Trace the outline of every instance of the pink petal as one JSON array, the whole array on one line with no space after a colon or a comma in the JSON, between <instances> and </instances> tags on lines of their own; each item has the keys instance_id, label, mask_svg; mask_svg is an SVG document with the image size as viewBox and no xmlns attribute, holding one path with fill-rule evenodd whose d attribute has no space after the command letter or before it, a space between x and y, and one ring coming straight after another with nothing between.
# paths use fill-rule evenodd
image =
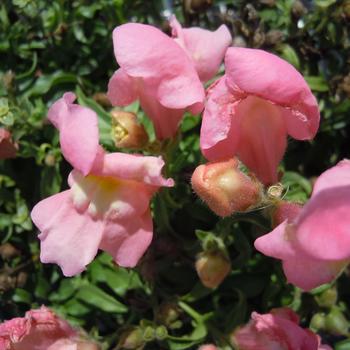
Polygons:
<instances>
[{"instance_id":1,"label":"pink petal","mask_svg":"<svg viewBox=\"0 0 350 350\"><path fill-rule=\"evenodd\" d=\"M296 139L309 139L314 137L317 131L319 124L319 112L316 100L306 82L301 75L292 65L276 56L262 50L235 47L228 49L225 58L225 63L227 79L227 83L230 87L232 91L241 92L258 96L278 104L290 111L285 117L287 122L288 133Z\"/></svg>"},{"instance_id":2,"label":"pink petal","mask_svg":"<svg viewBox=\"0 0 350 350\"><path fill-rule=\"evenodd\" d=\"M326 190L341 191L340 187L346 187L350 186L350 160L344 159L335 166L322 173L318 178L314 185L312 196L314 196L320 192Z\"/></svg>"},{"instance_id":3,"label":"pink petal","mask_svg":"<svg viewBox=\"0 0 350 350\"><path fill-rule=\"evenodd\" d=\"M278 181L277 170L278 165L282 159L286 149L287 143L287 133L286 126L279 107L257 97L250 96L238 104L236 109L237 117L240 121L240 138L237 153L242 162L252 171L253 171L262 182L267 185L272 184Z\"/></svg>"},{"instance_id":4,"label":"pink petal","mask_svg":"<svg viewBox=\"0 0 350 350\"><path fill-rule=\"evenodd\" d=\"M143 215L148 208L151 197L155 189L150 189L150 186L140 182L129 180L125 180L118 178L89 176L85 177L77 171L73 171L71 176L72 180L72 197L74 206L79 213L84 213L87 209L87 214L94 219L98 219L106 221L118 221L127 219L131 220L135 217Z\"/></svg>"},{"instance_id":5,"label":"pink petal","mask_svg":"<svg viewBox=\"0 0 350 350\"><path fill-rule=\"evenodd\" d=\"M134 180L142 182L149 185L158 187L163 186L170 187L174 185L173 179L166 179L160 174L164 165L164 162L161 157L146 156L114 152L103 156L101 163L97 164L91 173L101 176L107 176L115 177L127 180Z\"/></svg>"},{"instance_id":6,"label":"pink petal","mask_svg":"<svg viewBox=\"0 0 350 350\"><path fill-rule=\"evenodd\" d=\"M134 83L132 77L131 79L121 67L113 75L108 84L108 91L107 95L112 105L125 106L130 104L135 101L138 97L137 92L137 88Z\"/></svg>"},{"instance_id":7,"label":"pink petal","mask_svg":"<svg viewBox=\"0 0 350 350\"><path fill-rule=\"evenodd\" d=\"M221 78L215 82L208 92L208 100L203 115L200 137L200 144L202 152L207 159L212 161L230 158L235 155L239 139L239 121L235 113L235 109L238 102L231 95L228 90L225 82L225 78Z\"/></svg>"},{"instance_id":8,"label":"pink petal","mask_svg":"<svg viewBox=\"0 0 350 350\"><path fill-rule=\"evenodd\" d=\"M304 207L298 221L296 223L298 232L297 237L298 242L302 248L312 256L316 258L328 260L337 260L350 259L350 218L349 214L350 210L350 186L338 187L323 190L317 193Z\"/></svg>"},{"instance_id":9,"label":"pink petal","mask_svg":"<svg viewBox=\"0 0 350 350\"><path fill-rule=\"evenodd\" d=\"M321 285L330 282L337 277L348 262L335 262L324 260L315 259L300 251L296 253L294 258L283 261L283 269L289 283L291 283L300 288L306 291L308 291Z\"/></svg>"},{"instance_id":10,"label":"pink petal","mask_svg":"<svg viewBox=\"0 0 350 350\"><path fill-rule=\"evenodd\" d=\"M295 232L294 231L293 226L288 225L287 219L286 221L276 227L273 231L260 237L255 240L254 245L257 250L265 255L279 259L283 260L292 258L295 254L295 250L293 245Z\"/></svg>"},{"instance_id":11,"label":"pink petal","mask_svg":"<svg viewBox=\"0 0 350 350\"><path fill-rule=\"evenodd\" d=\"M71 197L71 190L67 190L43 200L34 207L31 214L32 220L42 233L38 236L41 241L41 261L44 263L55 263L60 266L65 276L72 276L81 272L85 269L85 266L91 262L97 253L99 244L102 238L103 224L101 221L93 221L90 216L85 214L79 214L74 207Z\"/></svg>"},{"instance_id":12,"label":"pink petal","mask_svg":"<svg viewBox=\"0 0 350 350\"><path fill-rule=\"evenodd\" d=\"M214 32L196 27L187 29L182 29L175 16L173 16L170 21L170 25L173 30L173 36L178 38L178 43L183 47L194 62L198 74L202 82L206 82L215 76L224 57L226 51L232 40L229 30L225 25L222 25Z\"/></svg>"},{"instance_id":13,"label":"pink petal","mask_svg":"<svg viewBox=\"0 0 350 350\"><path fill-rule=\"evenodd\" d=\"M180 109L173 109L165 107L159 102L153 84L148 84L144 82L139 90L140 105L146 114L153 122L156 134L158 139L164 139L172 137L176 134L180 122L184 114L185 110L184 108Z\"/></svg>"},{"instance_id":14,"label":"pink petal","mask_svg":"<svg viewBox=\"0 0 350 350\"><path fill-rule=\"evenodd\" d=\"M101 244L101 248L111 254L118 265L125 267L134 267L145 252L152 241L153 233L153 225L151 215L148 210L142 217L137 217L132 220L130 220L118 223L111 223L107 225L104 234L104 238Z\"/></svg>"},{"instance_id":15,"label":"pink petal","mask_svg":"<svg viewBox=\"0 0 350 350\"><path fill-rule=\"evenodd\" d=\"M60 132L60 141L62 152L65 158L70 162L72 166L80 171L86 176L92 167L99 149L99 136L97 115L91 109L74 104L75 96L72 92L64 94L62 98L55 102L49 110L48 114L48 118Z\"/></svg>"},{"instance_id":16,"label":"pink petal","mask_svg":"<svg viewBox=\"0 0 350 350\"><path fill-rule=\"evenodd\" d=\"M67 322L58 317L49 309L43 306L40 309L28 311L23 318L17 318L7 321L0 325L0 346L1 345L5 344L6 347L0 347L1 350L46 350L51 349L51 345L60 339L68 339L76 337L77 333Z\"/></svg>"},{"instance_id":17,"label":"pink petal","mask_svg":"<svg viewBox=\"0 0 350 350\"><path fill-rule=\"evenodd\" d=\"M185 53L173 40L156 28L151 26L135 23L127 23L116 28L113 32L114 51L117 61L129 76L136 78L142 78L146 80L150 80L157 85L156 94L161 104L166 107L170 108L179 109L186 108L192 105L203 102L204 98L204 90L192 63Z\"/></svg>"}]
</instances>

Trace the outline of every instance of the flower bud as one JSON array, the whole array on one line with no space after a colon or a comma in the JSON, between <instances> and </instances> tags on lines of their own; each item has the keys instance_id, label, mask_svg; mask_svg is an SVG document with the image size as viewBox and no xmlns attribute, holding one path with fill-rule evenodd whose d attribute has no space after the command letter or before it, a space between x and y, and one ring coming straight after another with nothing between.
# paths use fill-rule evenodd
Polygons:
<instances>
[{"instance_id":1,"label":"flower bud","mask_svg":"<svg viewBox=\"0 0 350 350\"><path fill-rule=\"evenodd\" d=\"M329 288L319 295L318 295L315 297L316 301L320 307L329 308L330 308L336 304L337 300L337 292L336 288Z\"/></svg>"},{"instance_id":2,"label":"flower bud","mask_svg":"<svg viewBox=\"0 0 350 350\"><path fill-rule=\"evenodd\" d=\"M209 252L209 251L201 253L197 259L195 266L199 277L204 286L208 288L215 288L220 285L225 278L229 273L231 269L231 265L229 260L224 253L219 250L217 251Z\"/></svg>"},{"instance_id":3,"label":"flower bud","mask_svg":"<svg viewBox=\"0 0 350 350\"><path fill-rule=\"evenodd\" d=\"M94 94L92 98L99 104L104 107L111 107L111 104L108 98L106 93L98 92Z\"/></svg>"},{"instance_id":4,"label":"flower bud","mask_svg":"<svg viewBox=\"0 0 350 350\"><path fill-rule=\"evenodd\" d=\"M198 166L195 170L192 176L192 187L197 194L209 207L213 211L218 215L224 217L228 216L236 212L244 212L256 206L261 201L261 185L257 181L252 179L238 169L238 159L231 159L231 160L219 162L211 162Z\"/></svg>"},{"instance_id":5,"label":"flower bud","mask_svg":"<svg viewBox=\"0 0 350 350\"><path fill-rule=\"evenodd\" d=\"M18 147L18 145L12 141L11 134L9 131L3 128L0 128L0 159L2 159L15 158Z\"/></svg>"},{"instance_id":6,"label":"flower bud","mask_svg":"<svg viewBox=\"0 0 350 350\"><path fill-rule=\"evenodd\" d=\"M13 246L13 245L9 243L5 243L1 245L0 246L0 255L3 260L9 260L15 257L20 255L20 251Z\"/></svg>"},{"instance_id":7,"label":"flower bud","mask_svg":"<svg viewBox=\"0 0 350 350\"><path fill-rule=\"evenodd\" d=\"M346 335L348 334L349 324L348 320L345 317L339 308L335 307L333 307L330 313L326 316L325 321L325 330L334 335Z\"/></svg>"},{"instance_id":8,"label":"flower bud","mask_svg":"<svg viewBox=\"0 0 350 350\"><path fill-rule=\"evenodd\" d=\"M118 348L124 349L128 349L132 350L137 349L143 346L145 342L143 338L143 332L141 328L137 327L131 327L122 334L120 340L118 344Z\"/></svg>"},{"instance_id":9,"label":"flower bud","mask_svg":"<svg viewBox=\"0 0 350 350\"><path fill-rule=\"evenodd\" d=\"M169 302L161 305L157 311L156 316L157 321L162 324L166 326L171 328L170 326L178 319L181 311L180 310L178 306L174 303Z\"/></svg>"},{"instance_id":10,"label":"flower bud","mask_svg":"<svg viewBox=\"0 0 350 350\"><path fill-rule=\"evenodd\" d=\"M273 228L277 226L286 220L291 221L293 221L299 214L302 208L302 205L295 203L282 200L280 200L273 209L271 217L272 222L272 226Z\"/></svg>"},{"instance_id":11,"label":"flower bud","mask_svg":"<svg viewBox=\"0 0 350 350\"><path fill-rule=\"evenodd\" d=\"M111 113L112 119L112 125L113 135L115 142L116 147L121 148L127 148L138 149L143 148L147 144L148 140L148 136L145 130L144 126L138 123L136 115L134 113L117 110L113 110Z\"/></svg>"},{"instance_id":12,"label":"flower bud","mask_svg":"<svg viewBox=\"0 0 350 350\"><path fill-rule=\"evenodd\" d=\"M213 1L214 0L184 0L184 6L185 12L190 13L196 13L205 11L206 9L212 5Z\"/></svg>"},{"instance_id":13,"label":"flower bud","mask_svg":"<svg viewBox=\"0 0 350 350\"><path fill-rule=\"evenodd\" d=\"M315 331L323 330L325 327L325 321L326 323L325 314L323 313L316 313L312 318L310 324L310 328Z\"/></svg>"}]
</instances>

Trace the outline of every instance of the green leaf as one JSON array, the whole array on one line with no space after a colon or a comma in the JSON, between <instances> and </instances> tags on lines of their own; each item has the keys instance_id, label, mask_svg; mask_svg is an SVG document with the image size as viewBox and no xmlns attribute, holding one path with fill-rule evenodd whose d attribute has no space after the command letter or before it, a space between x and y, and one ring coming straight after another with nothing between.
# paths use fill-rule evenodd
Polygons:
<instances>
[{"instance_id":1,"label":"green leaf","mask_svg":"<svg viewBox=\"0 0 350 350\"><path fill-rule=\"evenodd\" d=\"M329 90L329 87L326 80L323 77L319 76L305 76L305 79L310 87L312 91L319 92L325 92Z\"/></svg>"},{"instance_id":2,"label":"green leaf","mask_svg":"<svg viewBox=\"0 0 350 350\"><path fill-rule=\"evenodd\" d=\"M77 299L85 303L95 307L106 312L113 313L124 313L128 310L126 306L102 290L96 286L91 284L82 285L76 296Z\"/></svg>"}]
</instances>

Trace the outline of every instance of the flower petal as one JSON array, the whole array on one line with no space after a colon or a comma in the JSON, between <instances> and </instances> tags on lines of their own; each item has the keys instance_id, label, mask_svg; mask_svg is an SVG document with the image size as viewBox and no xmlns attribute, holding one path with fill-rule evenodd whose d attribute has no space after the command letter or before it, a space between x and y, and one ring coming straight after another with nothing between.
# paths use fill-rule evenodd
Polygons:
<instances>
[{"instance_id":1,"label":"flower petal","mask_svg":"<svg viewBox=\"0 0 350 350\"><path fill-rule=\"evenodd\" d=\"M182 29L181 25L177 20L175 16L171 17L170 24L173 36L178 39L177 41L181 47L183 47L194 62L198 74L202 82L206 82L215 76L224 57L226 51L232 40L231 34L226 26L222 24L215 32L195 27L186 29Z\"/></svg>"},{"instance_id":2,"label":"flower petal","mask_svg":"<svg viewBox=\"0 0 350 350\"><path fill-rule=\"evenodd\" d=\"M278 182L277 169L278 165L282 159L286 149L287 143L287 132L285 122L281 114L279 107L265 100L253 96L249 96L241 102L240 102L236 109L237 117L240 121L240 138L237 153L239 157L246 166L256 174L256 175L264 184L269 185Z\"/></svg>"},{"instance_id":3,"label":"flower petal","mask_svg":"<svg viewBox=\"0 0 350 350\"><path fill-rule=\"evenodd\" d=\"M158 187L163 186L170 187L174 185L173 179L166 179L160 174L164 165L164 162L161 157L146 156L116 152L108 154L104 154L101 162L95 166L92 172L94 175L116 177L122 179L139 181L149 185Z\"/></svg>"},{"instance_id":4,"label":"flower petal","mask_svg":"<svg viewBox=\"0 0 350 350\"><path fill-rule=\"evenodd\" d=\"M121 67L114 73L108 84L108 91L107 95L112 105L121 106L125 106L130 104L135 101L138 97L137 93L137 89L132 78L131 79Z\"/></svg>"},{"instance_id":5,"label":"flower petal","mask_svg":"<svg viewBox=\"0 0 350 350\"><path fill-rule=\"evenodd\" d=\"M103 236L104 236L99 248L111 254L117 264L124 267L134 267L147 249L152 240L153 234L153 227L152 218L148 209L143 216L137 217L132 220L126 220L119 222L109 221L106 226Z\"/></svg>"},{"instance_id":6,"label":"flower petal","mask_svg":"<svg viewBox=\"0 0 350 350\"><path fill-rule=\"evenodd\" d=\"M96 113L90 109L79 105L73 104L76 96L70 92L64 94L62 98L55 102L49 110L48 114L48 118L60 132L60 141L62 152L65 158L70 162L72 166L80 171L85 175L89 173L99 150L99 140L98 121Z\"/></svg>"},{"instance_id":7,"label":"flower petal","mask_svg":"<svg viewBox=\"0 0 350 350\"><path fill-rule=\"evenodd\" d=\"M41 261L45 263L55 263L60 266L65 276L73 276L83 271L86 265L92 261L98 251L98 247L102 237L103 225L102 221L93 221L90 216L85 214L80 214L76 211L71 198L71 189L42 200L34 207L31 214L32 220L42 233L38 236L41 241Z\"/></svg>"},{"instance_id":8,"label":"flower petal","mask_svg":"<svg viewBox=\"0 0 350 350\"><path fill-rule=\"evenodd\" d=\"M286 115L288 130L290 135L297 139L310 139L314 137L318 129L320 116L316 100L306 82L299 72L290 64L277 56L261 50L235 47L228 49L225 58L225 63L227 79L227 83L230 87L232 91L237 91L255 95L264 98L287 108L291 112Z\"/></svg>"},{"instance_id":9,"label":"flower petal","mask_svg":"<svg viewBox=\"0 0 350 350\"><path fill-rule=\"evenodd\" d=\"M350 210L350 186L345 186L326 189L319 192L314 196L310 200L304 207L296 223L298 232L297 236L298 244L309 254L316 258L326 260L341 260L350 258L350 218L349 214Z\"/></svg>"},{"instance_id":10,"label":"flower petal","mask_svg":"<svg viewBox=\"0 0 350 350\"><path fill-rule=\"evenodd\" d=\"M239 140L239 122L235 114L235 108L238 102L230 94L227 88L224 77L215 82L209 89L207 103L204 111L200 135L200 144L202 152L207 159L212 161L226 159L234 156Z\"/></svg>"},{"instance_id":11,"label":"flower petal","mask_svg":"<svg viewBox=\"0 0 350 350\"><path fill-rule=\"evenodd\" d=\"M350 160L344 159L335 166L322 173L318 178L314 185L312 196L314 196L320 192L324 190L328 190L339 191L335 188L339 187L350 186Z\"/></svg>"},{"instance_id":12,"label":"flower petal","mask_svg":"<svg viewBox=\"0 0 350 350\"><path fill-rule=\"evenodd\" d=\"M301 251L293 258L283 261L283 269L289 283L291 283L300 288L306 291L308 291L321 285L332 281L340 273L347 263L348 262L335 262L316 259L304 254Z\"/></svg>"},{"instance_id":13,"label":"flower petal","mask_svg":"<svg viewBox=\"0 0 350 350\"><path fill-rule=\"evenodd\" d=\"M129 76L137 78L150 79L157 85L156 94L160 103L164 106L169 108L180 109L185 108L198 103L203 103L204 97L204 90L192 63L181 47L170 38L155 27L147 25L135 23L129 23L117 27L113 32L114 51L117 61Z\"/></svg>"}]
</instances>

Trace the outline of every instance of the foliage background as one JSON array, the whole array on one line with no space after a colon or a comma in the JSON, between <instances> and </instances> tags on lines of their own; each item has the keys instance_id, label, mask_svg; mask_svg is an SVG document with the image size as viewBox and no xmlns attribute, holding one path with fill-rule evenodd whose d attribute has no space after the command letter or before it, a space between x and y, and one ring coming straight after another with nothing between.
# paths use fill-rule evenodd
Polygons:
<instances>
[{"instance_id":1,"label":"foliage background","mask_svg":"<svg viewBox=\"0 0 350 350\"><path fill-rule=\"evenodd\" d=\"M60 154L57 133L45 120L48 107L67 90L75 91L80 103L95 109L100 119L101 141L109 150L115 150L110 131L109 107L102 94L106 91L109 78L117 67L113 54L111 34L115 26L130 21L154 24L168 32L165 16L171 8L186 26L198 25L212 30L224 22L232 32L234 45L262 48L278 54L293 64L304 75L318 99L323 117L320 130L313 142L290 141L283 165L285 172L283 183L289 187L287 198L304 202L310 194L313 178L344 157L349 157L350 107L349 34L350 2L338 0L298 1L289 0L233 1L216 1L210 6L196 7L201 1L179 1L83 0L3 0L0 5L0 126L8 128L20 146L16 159L0 161L0 320L23 315L26 310L45 304L53 308L71 322L82 327L108 349L114 349L125 334L141 324L149 349L177 349L194 348L205 341L213 341L228 349L227 334L249 318L251 311L267 312L272 307L289 305L301 315L304 326L308 326L314 313L332 314L333 323L322 332L324 340L339 350L350 349L350 343L347 339L350 296L350 283L347 270L334 286L326 286L311 293L303 293L287 284L277 261L263 257L254 250L252 243L257 236L269 230L269 223L261 210L221 221L194 196L189 185L189 179L196 165L204 161L199 151L200 118L187 116L181 126L182 138L168 145L168 172L178 183L174 189L163 191L153 201L156 234L152 247L136 271L130 271L115 267L107 255L101 253L84 273L74 278L64 278L57 266L40 264L37 234L28 214L36 202L67 187L66 180L70 168ZM205 235L201 231L213 233L224 240L232 262L232 272L220 287L213 291L202 286L195 272L194 263ZM333 307L319 301L325 290L337 290L338 300ZM151 133L151 125L139 110L139 116ZM138 104L131 109L138 111Z\"/></svg>"}]
</instances>

